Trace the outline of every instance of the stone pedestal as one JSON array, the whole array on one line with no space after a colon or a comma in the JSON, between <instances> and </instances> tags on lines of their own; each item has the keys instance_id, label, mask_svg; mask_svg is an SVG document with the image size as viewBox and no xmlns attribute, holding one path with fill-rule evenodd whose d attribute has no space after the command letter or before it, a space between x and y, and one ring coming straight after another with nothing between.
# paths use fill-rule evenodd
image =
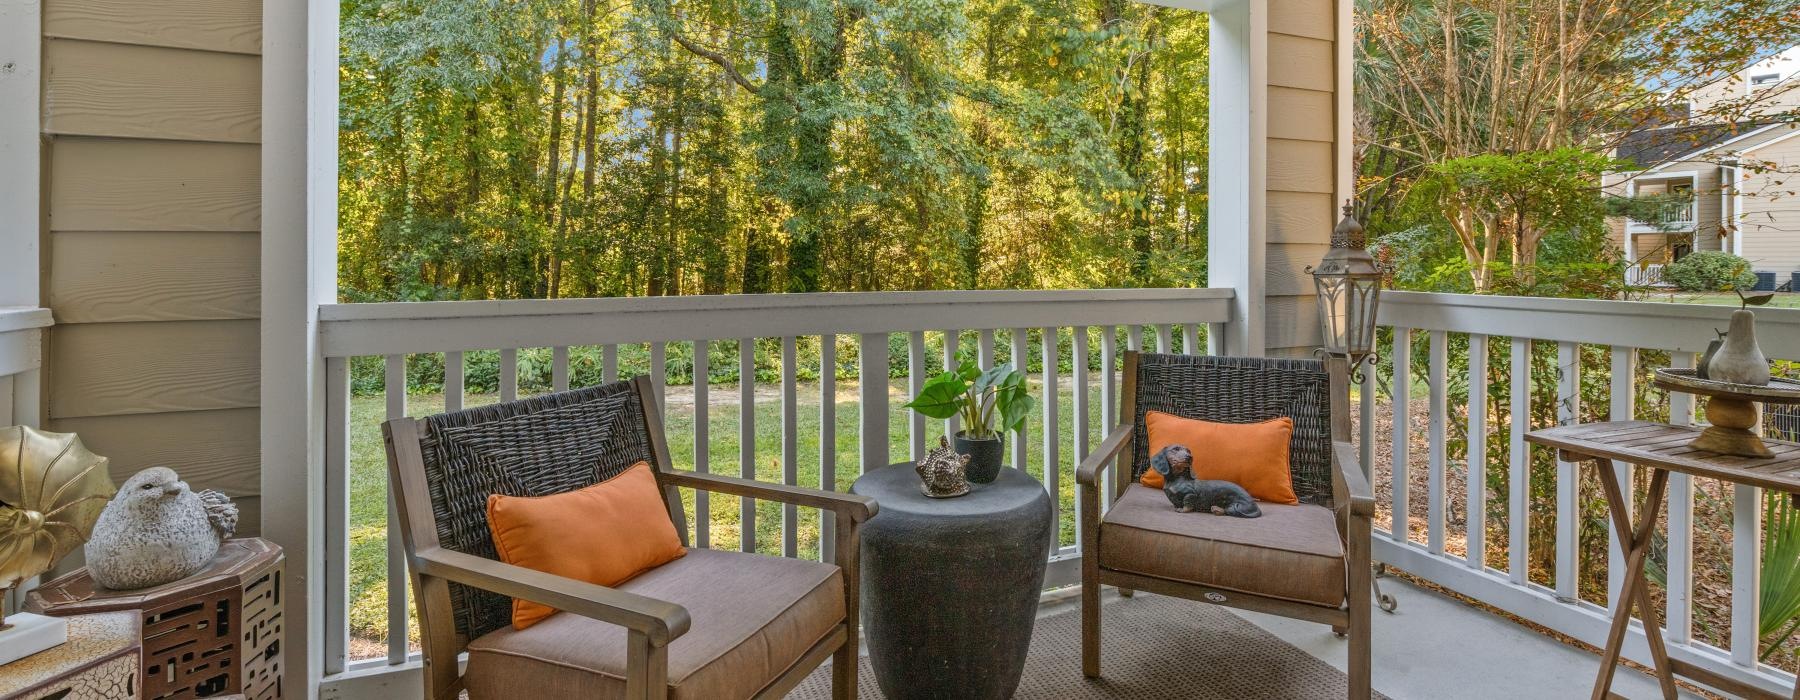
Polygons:
<instances>
[{"instance_id":1,"label":"stone pedestal","mask_svg":"<svg viewBox=\"0 0 1800 700\"><path fill-rule=\"evenodd\" d=\"M910 462L868 472L854 483L850 492L876 498L881 511L861 528L862 624L873 669L883 694L892 700L919 698L995 699L1011 697L1023 672L1053 534L1049 496L1039 481L1013 468L1003 468L993 484L973 484L971 494L936 500L923 495Z\"/></svg>"}]
</instances>

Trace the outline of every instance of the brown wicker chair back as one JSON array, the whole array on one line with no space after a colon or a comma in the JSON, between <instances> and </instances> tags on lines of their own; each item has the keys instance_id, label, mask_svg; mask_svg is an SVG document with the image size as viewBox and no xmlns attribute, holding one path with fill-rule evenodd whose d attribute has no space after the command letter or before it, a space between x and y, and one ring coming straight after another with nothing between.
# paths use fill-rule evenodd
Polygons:
<instances>
[{"instance_id":1,"label":"brown wicker chair back","mask_svg":"<svg viewBox=\"0 0 1800 700\"><path fill-rule=\"evenodd\" d=\"M1144 416L1151 410L1212 422L1243 423L1258 422L1286 416L1295 421L1289 462L1295 491L1302 502L1332 507L1330 381L1324 362L1309 359L1243 358L1137 353L1131 410L1134 427L1131 476L1134 481L1148 468L1149 458Z\"/></svg>"},{"instance_id":2,"label":"brown wicker chair back","mask_svg":"<svg viewBox=\"0 0 1800 700\"><path fill-rule=\"evenodd\" d=\"M583 488L615 475L639 461L649 462L654 470L663 468L653 456L653 432L647 422L638 382L628 380L422 418L421 448L437 537L445 549L498 560L485 512L488 495L542 496ZM449 585L457 633L470 640L511 623L511 597L453 583Z\"/></svg>"}]
</instances>

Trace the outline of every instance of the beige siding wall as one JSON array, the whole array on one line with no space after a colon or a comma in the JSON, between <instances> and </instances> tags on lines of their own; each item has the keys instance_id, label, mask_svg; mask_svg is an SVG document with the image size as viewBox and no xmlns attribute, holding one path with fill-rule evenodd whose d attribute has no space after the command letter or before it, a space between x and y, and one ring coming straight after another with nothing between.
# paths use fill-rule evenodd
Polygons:
<instances>
[{"instance_id":1,"label":"beige siding wall","mask_svg":"<svg viewBox=\"0 0 1800 700\"><path fill-rule=\"evenodd\" d=\"M44 7L44 114L47 222L43 293L57 320L45 350L49 426L78 433L98 452L110 457L116 479L156 464L174 467L196 488L216 488L238 499L247 531L259 524L258 366L260 167L260 0L46 0Z\"/></svg>"},{"instance_id":2,"label":"beige siding wall","mask_svg":"<svg viewBox=\"0 0 1800 700\"><path fill-rule=\"evenodd\" d=\"M1800 169L1800 134L1753 150L1745 155L1746 160L1766 161L1776 164L1775 171L1752 175L1744 187L1742 228L1744 256L1752 261L1755 270L1777 272L1779 281L1786 282L1790 272L1800 270L1800 176L1790 174Z\"/></svg>"},{"instance_id":3,"label":"beige siding wall","mask_svg":"<svg viewBox=\"0 0 1800 700\"><path fill-rule=\"evenodd\" d=\"M1322 259L1338 216L1334 195L1338 165L1334 151L1337 128L1337 97L1336 2L1332 0L1271 0L1269 5L1267 147L1266 347L1271 355L1306 355L1321 343L1313 281L1304 269Z\"/></svg>"}]
</instances>

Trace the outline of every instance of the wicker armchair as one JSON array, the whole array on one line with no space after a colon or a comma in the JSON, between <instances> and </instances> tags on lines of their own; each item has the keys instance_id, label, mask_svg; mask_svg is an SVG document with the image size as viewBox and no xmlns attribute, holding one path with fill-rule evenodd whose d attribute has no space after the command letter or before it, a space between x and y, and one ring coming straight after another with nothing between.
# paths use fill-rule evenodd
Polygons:
<instances>
[{"instance_id":1,"label":"wicker armchair","mask_svg":"<svg viewBox=\"0 0 1800 700\"><path fill-rule=\"evenodd\" d=\"M1100 586L1113 584L1123 592L1141 590L1327 624L1349 637L1350 697L1371 697L1371 594L1370 537L1374 505L1370 486L1348 441L1347 371L1344 362L1289 359L1195 357L1129 352L1125 357L1122 420L1129 420L1114 430L1078 469L1081 504L1083 671L1089 677L1100 676ZM1161 492L1133 485L1150 461L1143 417L1149 409L1215 422L1256 422L1286 415L1295 421L1289 460L1299 505L1262 504L1263 517L1250 519L1175 513ZM1100 512L1103 477L1122 460L1130 472L1116 475L1105 516Z\"/></svg>"},{"instance_id":2,"label":"wicker armchair","mask_svg":"<svg viewBox=\"0 0 1800 700\"><path fill-rule=\"evenodd\" d=\"M875 513L875 503L864 497L673 470L651 383L641 378L424 418L392 420L384 424L390 474L423 637L425 699L502 698L622 697L631 699L780 697L834 654L834 698L856 698L858 594L858 526ZM486 519L485 500L490 493L533 496L563 492L597 483L642 460L651 465L664 492L669 517L688 544L678 486L829 510L836 518L837 565L745 553L692 549L686 555L611 589L498 562ZM565 611L523 631L510 627L511 600L515 596ZM466 672L459 672L458 654L467 651ZM571 541L570 547L605 545Z\"/></svg>"}]
</instances>

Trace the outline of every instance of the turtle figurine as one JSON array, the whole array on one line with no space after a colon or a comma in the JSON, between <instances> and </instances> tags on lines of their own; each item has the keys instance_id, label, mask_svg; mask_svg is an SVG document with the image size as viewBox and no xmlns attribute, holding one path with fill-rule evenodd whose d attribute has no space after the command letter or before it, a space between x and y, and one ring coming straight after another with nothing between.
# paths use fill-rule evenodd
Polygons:
<instances>
[{"instance_id":1,"label":"turtle figurine","mask_svg":"<svg viewBox=\"0 0 1800 700\"><path fill-rule=\"evenodd\" d=\"M940 436L939 446L931 451L921 460L916 463L915 469L921 480L921 489L924 495L933 498L949 498L966 494L971 490L966 477L966 466L970 459L970 455L960 455L955 452L944 437Z\"/></svg>"}]
</instances>

